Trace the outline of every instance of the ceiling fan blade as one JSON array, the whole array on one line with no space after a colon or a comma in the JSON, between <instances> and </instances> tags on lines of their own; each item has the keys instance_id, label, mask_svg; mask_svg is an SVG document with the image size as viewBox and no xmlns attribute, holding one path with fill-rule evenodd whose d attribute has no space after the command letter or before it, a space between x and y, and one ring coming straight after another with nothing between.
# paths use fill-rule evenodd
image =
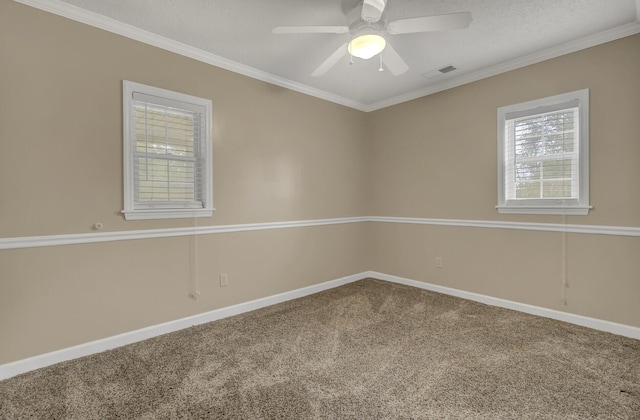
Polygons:
<instances>
[{"instance_id":1,"label":"ceiling fan blade","mask_svg":"<svg viewBox=\"0 0 640 420\"><path fill-rule=\"evenodd\" d=\"M463 29L468 27L472 21L471 13L467 12L456 13L423 17L397 20L389 23L387 27L388 34L401 34L436 31Z\"/></svg>"},{"instance_id":2,"label":"ceiling fan blade","mask_svg":"<svg viewBox=\"0 0 640 420\"><path fill-rule=\"evenodd\" d=\"M295 34L318 33L333 33L338 34L347 33L350 29L346 26L278 26L280 27L275 27L272 31L273 34Z\"/></svg>"},{"instance_id":3,"label":"ceiling fan blade","mask_svg":"<svg viewBox=\"0 0 640 420\"><path fill-rule=\"evenodd\" d=\"M363 3L361 15L362 19L366 22L373 23L378 22L382 16L386 5L386 0L364 0Z\"/></svg>"},{"instance_id":4,"label":"ceiling fan blade","mask_svg":"<svg viewBox=\"0 0 640 420\"><path fill-rule=\"evenodd\" d=\"M313 77L318 77L323 75L335 65L347 52L347 48L348 42L342 45L323 62L311 75Z\"/></svg>"},{"instance_id":5,"label":"ceiling fan blade","mask_svg":"<svg viewBox=\"0 0 640 420\"><path fill-rule=\"evenodd\" d=\"M388 42L382 54L382 60L386 66L394 76L397 76L405 73L409 68L407 64L391 45Z\"/></svg>"}]
</instances>

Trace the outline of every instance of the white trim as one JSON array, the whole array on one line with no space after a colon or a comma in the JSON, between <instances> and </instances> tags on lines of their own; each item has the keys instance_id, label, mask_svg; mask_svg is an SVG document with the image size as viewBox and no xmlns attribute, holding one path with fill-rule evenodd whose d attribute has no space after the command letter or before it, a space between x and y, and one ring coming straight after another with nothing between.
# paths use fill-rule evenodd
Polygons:
<instances>
[{"instance_id":1,"label":"white trim","mask_svg":"<svg viewBox=\"0 0 640 420\"><path fill-rule=\"evenodd\" d=\"M58 0L14 0L14 1L116 34L187 57L258 80L279 86L324 100L342 105L362 111L366 111L366 105L356 101L266 72L228 59L220 56L153 33L139 28Z\"/></svg>"},{"instance_id":2,"label":"white trim","mask_svg":"<svg viewBox=\"0 0 640 420\"><path fill-rule=\"evenodd\" d=\"M598 319L531 305L480 294L409 279L377 272L369 272L367 277L372 277L378 279L410 286L457 297L490 305L557 320L569 323L636 339L640 339L640 328L632 326Z\"/></svg>"},{"instance_id":3,"label":"white trim","mask_svg":"<svg viewBox=\"0 0 640 420\"><path fill-rule=\"evenodd\" d=\"M368 112L377 110L433 94L497 75L585 49L640 33L640 22L633 22L556 46L530 54L486 68L443 81L439 83L414 91L367 105L365 110Z\"/></svg>"},{"instance_id":4,"label":"white trim","mask_svg":"<svg viewBox=\"0 0 640 420\"><path fill-rule=\"evenodd\" d=\"M67 348L0 365L0 381L20 374L66 361L90 355L180 330L229 317L317 293L370 277L462 298L474 301L544 317L636 339L640 339L640 328L554 310L446 287L372 271L367 271L326 282L242 303L184 318L136 330Z\"/></svg>"},{"instance_id":5,"label":"white trim","mask_svg":"<svg viewBox=\"0 0 640 420\"><path fill-rule=\"evenodd\" d=\"M498 213L513 214L579 215L587 215L591 207L589 203L589 88L501 107L497 109L497 202ZM577 172L572 168L572 195L576 196L571 199L551 199L547 198L525 199L515 199L515 180L507 177L508 172L513 176L515 172L514 166L516 160L514 144L516 140L513 123L518 118L529 117L559 110L571 111L579 122L574 127L577 146L574 152L578 154L573 158L577 167ZM555 155L548 155L556 160ZM505 133L509 127L510 134Z\"/></svg>"},{"instance_id":6,"label":"white trim","mask_svg":"<svg viewBox=\"0 0 640 420\"><path fill-rule=\"evenodd\" d=\"M545 223L534 223L494 221L393 217L369 216L371 217L354 217L293 221L193 227L107 232L35 236L0 238L0 250L81 244L143 239L152 239L196 235L201 235L292 228L308 227L351 223L370 222L433 225L462 227L507 229L588 234L640 237L640 227L585 225Z\"/></svg>"},{"instance_id":7,"label":"white trim","mask_svg":"<svg viewBox=\"0 0 640 420\"><path fill-rule=\"evenodd\" d=\"M124 208L122 212L126 220L209 217L213 214L212 163L213 159L212 146L212 100L130 81L122 80L123 103L123 174ZM194 138L195 143L193 160L195 173L194 178L194 186L201 184L201 194L194 193L195 204L200 204L203 208L187 208L174 204L170 207L162 208L152 203L139 203L134 195L139 182L135 167L137 144L135 129L135 117L134 104L139 100L143 100L145 104L162 105L187 110L202 118L201 126ZM150 208L142 208L143 204ZM204 164L200 165L201 160Z\"/></svg>"},{"instance_id":8,"label":"white trim","mask_svg":"<svg viewBox=\"0 0 640 420\"><path fill-rule=\"evenodd\" d=\"M55 235L6 238L0 238L0 249L14 249L90 243L140 239L151 239L184 236L252 231L274 229L307 227L362 222L367 220L363 217L349 217L345 218L324 219L281 222L274 222L228 225L192 227L126 231Z\"/></svg>"},{"instance_id":9,"label":"white trim","mask_svg":"<svg viewBox=\"0 0 640 420\"><path fill-rule=\"evenodd\" d=\"M507 229L556 232L578 233L581 234L594 234L620 236L627 236L640 237L640 227L610 226L586 225L543 223L509 222L499 221L466 220L452 219L407 218L403 217L376 217L367 217L368 222L398 223L409 224L436 225L462 227Z\"/></svg>"},{"instance_id":10,"label":"white trim","mask_svg":"<svg viewBox=\"0 0 640 420\"><path fill-rule=\"evenodd\" d=\"M145 209L123 210L121 212L124 216L126 220L138 220L161 219L191 218L198 217L208 217L212 216L215 209L210 208L208 209L190 209L187 208L183 209ZM208 183L210 189L212 183Z\"/></svg>"},{"instance_id":11,"label":"white trim","mask_svg":"<svg viewBox=\"0 0 640 420\"><path fill-rule=\"evenodd\" d=\"M527 206L519 205L515 206L499 205L496 208L500 214L528 214L551 215L588 215L589 210L593 208L592 206L573 206L569 207L537 206Z\"/></svg>"},{"instance_id":12,"label":"white trim","mask_svg":"<svg viewBox=\"0 0 640 420\"><path fill-rule=\"evenodd\" d=\"M0 381L29 371L108 350L180 330L266 307L341 286L368 277L368 271L318 284L238 304L196 315L152 326L63 349L1 365L0 366Z\"/></svg>"},{"instance_id":13,"label":"white trim","mask_svg":"<svg viewBox=\"0 0 640 420\"><path fill-rule=\"evenodd\" d=\"M459 76L428 87L370 104L366 104L274 75L176 41L115 20L57 0L13 0L20 3L138 41L243 75L252 78L279 86L324 100L366 112L370 112L453 88L506 72L618 39L640 33L640 22L635 22L595 34L483 69Z\"/></svg>"}]
</instances>

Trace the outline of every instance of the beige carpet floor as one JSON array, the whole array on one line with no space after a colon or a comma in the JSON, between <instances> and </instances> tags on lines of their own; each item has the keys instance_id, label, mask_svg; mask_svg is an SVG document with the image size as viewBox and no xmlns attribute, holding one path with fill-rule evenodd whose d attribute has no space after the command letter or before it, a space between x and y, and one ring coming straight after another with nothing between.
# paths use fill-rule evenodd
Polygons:
<instances>
[{"instance_id":1,"label":"beige carpet floor","mask_svg":"<svg viewBox=\"0 0 640 420\"><path fill-rule=\"evenodd\" d=\"M146 419L194 418L389 419L640 419L640 341L383 281L367 279L306 297L32 372L0 382L0 419L44 418L73 419L141 418Z\"/></svg>"}]
</instances>

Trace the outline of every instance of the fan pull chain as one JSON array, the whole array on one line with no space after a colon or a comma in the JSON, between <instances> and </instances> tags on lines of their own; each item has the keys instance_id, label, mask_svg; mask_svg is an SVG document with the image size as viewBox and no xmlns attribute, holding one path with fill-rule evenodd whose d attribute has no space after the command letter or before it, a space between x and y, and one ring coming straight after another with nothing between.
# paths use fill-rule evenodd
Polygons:
<instances>
[{"instance_id":1,"label":"fan pull chain","mask_svg":"<svg viewBox=\"0 0 640 420\"><path fill-rule=\"evenodd\" d=\"M383 72L384 71L383 64L383 60L382 53L379 54L380 60L380 65L378 70L379 72Z\"/></svg>"}]
</instances>

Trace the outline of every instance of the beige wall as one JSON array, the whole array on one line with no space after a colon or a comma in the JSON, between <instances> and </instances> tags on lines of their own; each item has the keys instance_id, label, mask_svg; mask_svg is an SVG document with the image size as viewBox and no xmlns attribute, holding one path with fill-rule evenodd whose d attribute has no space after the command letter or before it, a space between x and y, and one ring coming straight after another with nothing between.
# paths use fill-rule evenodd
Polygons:
<instances>
[{"instance_id":1,"label":"beige wall","mask_svg":"<svg viewBox=\"0 0 640 420\"><path fill-rule=\"evenodd\" d=\"M255 80L6 0L0 2L0 237L88 233L95 222L102 222L105 232L265 222L364 216L367 174L362 157L368 146L364 131L364 113ZM0 364L128 331L366 271L365 224L340 225L198 236L197 251L191 254L191 239L186 237L0 251ZM213 158L215 214L210 218L151 221L124 221L122 181L122 105L121 80L125 79L212 99L214 110ZM197 301L189 299L194 261L202 294ZM217 274L227 271L231 285L220 289Z\"/></svg>"},{"instance_id":2,"label":"beige wall","mask_svg":"<svg viewBox=\"0 0 640 420\"><path fill-rule=\"evenodd\" d=\"M640 36L635 36L372 113L367 114L258 81L6 0L0 2L0 237L89 233L93 224L101 221L106 232L375 215L458 219L560 222L558 217L503 216L496 213L496 107L586 87L591 88L591 200L596 209L588 216L567 218L570 224L640 226L639 141L640 86L635 73L640 64ZM568 234L569 306L560 302L561 233L374 223L349 224L184 237L58 246L0 251L0 364L345 276L371 270L632 325L640 327L640 316L632 301L640 294L639 238ZM125 79L213 99L214 108L214 216L195 220L125 221L122 217L122 112L121 81ZM217 274L229 272L230 286L220 289ZM202 295L195 301L188 298L197 280ZM444 269L433 268L434 256L444 257Z\"/></svg>"},{"instance_id":3,"label":"beige wall","mask_svg":"<svg viewBox=\"0 0 640 420\"><path fill-rule=\"evenodd\" d=\"M191 238L185 237L127 241L0 251L0 269L2 273L0 288L0 364L145 327L339 278L366 270L366 252L362 245L365 223L330 226L272 230L199 236L196 240L196 271L201 293L196 302L187 296L193 291ZM218 273L229 273L229 287L219 288Z\"/></svg>"},{"instance_id":4,"label":"beige wall","mask_svg":"<svg viewBox=\"0 0 640 420\"><path fill-rule=\"evenodd\" d=\"M105 231L189 226L192 221L125 221L119 213L123 206L122 181L122 80L129 80L212 99L214 112L214 206L218 210L212 219L197 219L200 225L311 219L363 215L365 176L360 158L367 141L362 131L366 114L240 75L6 0L1 0L2 52L1 102L2 146L0 190L6 198L0 202L0 237L88 232L94 222L103 222Z\"/></svg>"},{"instance_id":5,"label":"beige wall","mask_svg":"<svg viewBox=\"0 0 640 420\"><path fill-rule=\"evenodd\" d=\"M371 181L375 187L370 198L370 214L383 216L524 222L562 223L562 216L503 215L497 212L497 152L496 111L498 107L585 88L590 88L590 201L594 208L588 216L568 216L565 221L570 224L640 227L640 36L636 35L375 112L370 115L371 156ZM432 226L379 224L372 228L372 269L431 283L640 327L640 312L637 299L640 294L640 237L569 234L566 241L567 306L562 303L563 260L562 255L562 234L553 232ZM444 268L435 269L436 256L443 257Z\"/></svg>"},{"instance_id":6,"label":"beige wall","mask_svg":"<svg viewBox=\"0 0 640 420\"><path fill-rule=\"evenodd\" d=\"M375 215L464 219L559 222L559 216L537 217L499 215L495 208L497 201L497 108L503 106L586 88L590 88L590 201L594 208L587 217L581 216L569 217L567 223L602 225L640 226L640 189L637 184L640 179L640 140L640 119L638 115L640 108L640 34L523 68L375 112L370 114L370 133L374 157L372 179L375 189L371 210Z\"/></svg>"}]
</instances>

